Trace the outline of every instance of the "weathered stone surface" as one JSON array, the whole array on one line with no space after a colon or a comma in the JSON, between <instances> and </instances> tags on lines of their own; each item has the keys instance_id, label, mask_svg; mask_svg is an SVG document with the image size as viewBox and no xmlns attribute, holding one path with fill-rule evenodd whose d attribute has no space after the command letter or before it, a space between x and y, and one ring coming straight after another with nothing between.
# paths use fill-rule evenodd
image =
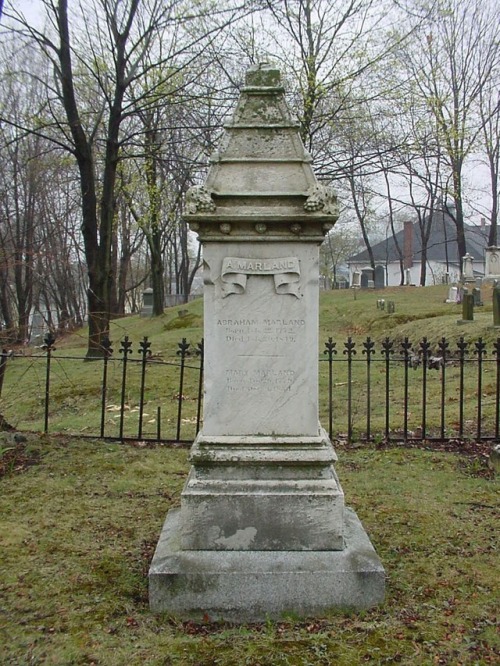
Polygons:
<instances>
[{"instance_id":1,"label":"weathered stone surface","mask_svg":"<svg viewBox=\"0 0 500 666\"><path fill-rule=\"evenodd\" d=\"M335 608L362 609L381 603L384 597L385 575L379 559L356 514L350 509L345 510L345 548L341 551L300 552L286 551L191 551L182 549L180 544L179 511L169 511L151 566L149 595L151 610L160 612L166 609L172 614L199 620L206 618L240 622L264 621L268 618L279 619L288 613L303 616L314 616Z\"/></svg>"},{"instance_id":2,"label":"weathered stone surface","mask_svg":"<svg viewBox=\"0 0 500 666\"><path fill-rule=\"evenodd\" d=\"M204 435L272 435L276 436L297 435L318 436L318 376L317 372L318 344L317 340L318 304L318 259L316 246L286 242L278 244L237 243L211 244L205 248L205 294L204 309L205 331L205 378Z\"/></svg>"},{"instance_id":3,"label":"weathered stone surface","mask_svg":"<svg viewBox=\"0 0 500 666\"><path fill-rule=\"evenodd\" d=\"M188 192L186 218L192 229L198 232L200 240L206 243L223 239L262 242L288 239L293 241L306 240L320 242L339 216L334 191L318 183L311 167L311 157L305 150L298 132L298 124L292 120L285 102L283 88L278 84L271 84L279 79L279 72L268 66L258 66L250 72L243 88L232 120L225 125L226 131L218 151L211 158L212 165L203 188L195 187ZM269 228L262 229L262 224L269 224ZM266 85L260 85L258 81L267 81Z\"/></svg>"},{"instance_id":4,"label":"weathered stone surface","mask_svg":"<svg viewBox=\"0 0 500 666\"><path fill-rule=\"evenodd\" d=\"M320 550L343 549L343 525L344 495L333 466L336 456L327 436L324 434L314 439L300 438L268 438L266 443L259 437L220 441L200 436L194 444L191 455L193 466L181 498L182 532L182 547L194 550Z\"/></svg>"},{"instance_id":5,"label":"weathered stone surface","mask_svg":"<svg viewBox=\"0 0 500 666\"><path fill-rule=\"evenodd\" d=\"M191 470L181 497L181 510L168 515L150 571L150 608L193 617L211 616L240 622L279 616L286 611L309 615L335 607L366 608L383 599L384 575L382 567L358 520L344 505L344 495L334 468L335 452L318 419L318 354L319 244L338 218L337 198L331 189L317 182L295 125L289 117L277 71L267 66L251 69L219 151L213 157L206 183L189 191L186 218L202 243L204 262L205 390L203 428L191 450Z\"/></svg>"}]
</instances>

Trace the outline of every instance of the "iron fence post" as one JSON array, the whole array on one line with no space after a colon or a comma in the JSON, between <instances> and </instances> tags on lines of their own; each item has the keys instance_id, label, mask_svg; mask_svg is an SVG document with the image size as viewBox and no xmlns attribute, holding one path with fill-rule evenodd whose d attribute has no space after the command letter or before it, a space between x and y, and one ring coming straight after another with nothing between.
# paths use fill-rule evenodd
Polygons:
<instances>
[{"instance_id":1,"label":"iron fence post","mask_svg":"<svg viewBox=\"0 0 500 666\"><path fill-rule=\"evenodd\" d=\"M366 433L367 441L371 440L371 357L375 351L375 343L368 336L367 339L363 344L363 348L362 353L366 355L366 363L367 365L366 369L367 383L367 403L366 410L367 408L366 423Z\"/></svg>"},{"instance_id":2,"label":"iron fence post","mask_svg":"<svg viewBox=\"0 0 500 666\"><path fill-rule=\"evenodd\" d=\"M385 433L385 440L389 442L390 424L390 358L394 351L393 347L394 343L387 336L382 343L382 348L385 360Z\"/></svg>"},{"instance_id":3,"label":"iron fence post","mask_svg":"<svg viewBox=\"0 0 500 666\"><path fill-rule=\"evenodd\" d=\"M177 427L176 437L176 441L180 441L181 422L182 410L183 391L184 377L185 359L189 354L189 350L190 344L186 342L186 338L182 338L182 342L177 344L179 348L176 353L181 358L179 387L178 404Z\"/></svg>"},{"instance_id":4,"label":"iron fence post","mask_svg":"<svg viewBox=\"0 0 500 666\"><path fill-rule=\"evenodd\" d=\"M327 355L329 375L328 386L328 405L329 427L328 431L330 440L333 438L333 356L337 353L336 344L330 336L325 344L326 348L323 353Z\"/></svg>"},{"instance_id":5,"label":"iron fence post","mask_svg":"<svg viewBox=\"0 0 500 666\"><path fill-rule=\"evenodd\" d=\"M459 352L460 380L459 389L459 438L462 439L464 430L464 375L465 357L468 353L468 342L465 341L462 335L457 343L457 345Z\"/></svg>"},{"instance_id":6,"label":"iron fence post","mask_svg":"<svg viewBox=\"0 0 500 666\"><path fill-rule=\"evenodd\" d=\"M142 437L144 404L145 378L147 361L151 356L151 342L148 341L148 337L146 335L139 344L139 352L141 355L141 381L140 392L139 413L138 436L139 441Z\"/></svg>"},{"instance_id":7,"label":"iron fence post","mask_svg":"<svg viewBox=\"0 0 500 666\"><path fill-rule=\"evenodd\" d=\"M101 414L100 437L104 439L105 425L106 404L107 392L107 381L108 361L113 351L109 337L105 336L101 343L104 352L103 357L103 372L102 379L101 402Z\"/></svg>"},{"instance_id":8,"label":"iron fence post","mask_svg":"<svg viewBox=\"0 0 500 666\"><path fill-rule=\"evenodd\" d=\"M157 441L161 441L161 407L157 405L157 412L156 419L157 431L156 435Z\"/></svg>"},{"instance_id":9,"label":"iron fence post","mask_svg":"<svg viewBox=\"0 0 500 666\"><path fill-rule=\"evenodd\" d=\"M441 355L440 379L441 383L441 427L440 429L441 439L445 439L445 401L446 389L446 365L449 345L444 336L438 344L438 348Z\"/></svg>"},{"instance_id":10,"label":"iron fence post","mask_svg":"<svg viewBox=\"0 0 500 666\"><path fill-rule=\"evenodd\" d=\"M482 370L483 358L486 354L486 346L481 336L475 344L475 349L474 353L477 355L478 363L477 393L478 397L477 404L477 440L480 441L482 429L481 425L482 411Z\"/></svg>"},{"instance_id":11,"label":"iron fence post","mask_svg":"<svg viewBox=\"0 0 500 666\"><path fill-rule=\"evenodd\" d=\"M410 352L412 348L412 344L406 336L401 344L403 352L404 362L404 394L403 401L404 399L403 408L404 412L403 433L404 442L408 442L408 406L409 384L409 374L408 372L410 360Z\"/></svg>"},{"instance_id":12,"label":"iron fence post","mask_svg":"<svg viewBox=\"0 0 500 666\"><path fill-rule=\"evenodd\" d=\"M128 356L132 351L132 343L127 335L121 343L119 351L123 355L122 364L122 382L121 391L120 414L120 419L119 436L121 440L123 438L124 418L126 388L127 363Z\"/></svg>"},{"instance_id":13,"label":"iron fence post","mask_svg":"<svg viewBox=\"0 0 500 666\"><path fill-rule=\"evenodd\" d=\"M427 375L430 344L425 336L420 343L420 348L422 355L422 410L421 437L423 442L426 438L427 434L426 426L427 402Z\"/></svg>"},{"instance_id":14,"label":"iron fence post","mask_svg":"<svg viewBox=\"0 0 500 666\"><path fill-rule=\"evenodd\" d=\"M342 353L347 354L348 370L348 427L347 440L350 445L352 439L352 433L353 429L352 424L352 361L353 357L356 353L355 347L355 343L349 335L347 342L344 343L345 350Z\"/></svg>"},{"instance_id":15,"label":"iron fence post","mask_svg":"<svg viewBox=\"0 0 500 666\"><path fill-rule=\"evenodd\" d=\"M48 433L49 413L50 389L50 370L52 353L55 349L54 344L55 338L52 332L49 332L45 337L42 349L47 352L46 371L45 394L44 419L44 433Z\"/></svg>"},{"instance_id":16,"label":"iron fence post","mask_svg":"<svg viewBox=\"0 0 500 666\"><path fill-rule=\"evenodd\" d=\"M198 385L198 401L197 408L196 431L196 436L200 430L201 416L201 411L203 388L204 362L204 338L197 345L196 354L200 359L200 363Z\"/></svg>"}]
</instances>

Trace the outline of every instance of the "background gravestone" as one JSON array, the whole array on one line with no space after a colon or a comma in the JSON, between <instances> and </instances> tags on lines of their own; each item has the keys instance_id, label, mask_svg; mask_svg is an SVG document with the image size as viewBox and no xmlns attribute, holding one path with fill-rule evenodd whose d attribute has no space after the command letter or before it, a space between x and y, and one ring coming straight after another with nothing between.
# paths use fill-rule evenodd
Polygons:
<instances>
[{"instance_id":1,"label":"background gravestone","mask_svg":"<svg viewBox=\"0 0 500 666\"><path fill-rule=\"evenodd\" d=\"M466 283L475 282L473 265L474 259L468 252L462 259L462 281Z\"/></svg>"},{"instance_id":2,"label":"background gravestone","mask_svg":"<svg viewBox=\"0 0 500 666\"><path fill-rule=\"evenodd\" d=\"M485 279L500 279L500 248L495 246L491 246L485 249Z\"/></svg>"},{"instance_id":3,"label":"background gravestone","mask_svg":"<svg viewBox=\"0 0 500 666\"><path fill-rule=\"evenodd\" d=\"M140 313L140 317L151 317L153 313L153 305L154 293L152 288L146 288L143 292L143 304Z\"/></svg>"},{"instance_id":4,"label":"background gravestone","mask_svg":"<svg viewBox=\"0 0 500 666\"><path fill-rule=\"evenodd\" d=\"M203 427L191 449L191 469L181 496L181 508L168 513L149 572L151 609L201 619L205 616L234 621L260 621L290 612L306 616L337 607L366 608L382 601L384 594L384 570L356 514L344 505L344 495L334 468L336 456L330 440L318 421L318 351L319 245L339 215L335 194L317 183L307 154L285 104L279 71L266 66L250 69L232 121L227 124L220 150L214 157L205 185L188 191L185 216L203 244L204 265L205 389Z\"/></svg>"},{"instance_id":5,"label":"background gravestone","mask_svg":"<svg viewBox=\"0 0 500 666\"><path fill-rule=\"evenodd\" d=\"M465 290L462 296L462 319L457 322L460 323L466 323L474 321L474 295Z\"/></svg>"},{"instance_id":6,"label":"background gravestone","mask_svg":"<svg viewBox=\"0 0 500 666\"><path fill-rule=\"evenodd\" d=\"M500 285L495 284L493 291L493 318L495 327L500 327Z\"/></svg>"},{"instance_id":7,"label":"background gravestone","mask_svg":"<svg viewBox=\"0 0 500 666\"><path fill-rule=\"evenodd\" d=\"M370 268L365 268L361 270L361 288L368 288L369 286L369 282L374 280L373 279L374 270Z\"/></svg>"},{"instance_id":8,"label":"background gravestone","mask_svg":"<svg viewBox=\"0 0 500 666\"><path fill-rule=\"evenodd\" d=\"M44 335L47 331L47 325L42 314L38 311L35 311L32 316L31 326L30 343L31 346L38 346L42 344Z\"/></svg>"},{"instance_id":9,"label":"background gravestone","mask_svg":"<svg viewBox=\"0 0 500 666\"><path fill-rule=\"evenodd\" d=\"M385 288L385 270L383 266L377 265L374 272L374 285L375 289L381 289Z\"/></svg>"},{"instance_id":10,"label":"background gravestone","mask_svg":"<svg viewBox=\"0 0 500 666\"><path fill-rule=\"evenodd\" d=\"M448 293L448 296L446 300L446 303L451 303L456 304L458 301L459 296L458 295L458 287L456 286L450 286Z\"/></svg>"}]
</instances>

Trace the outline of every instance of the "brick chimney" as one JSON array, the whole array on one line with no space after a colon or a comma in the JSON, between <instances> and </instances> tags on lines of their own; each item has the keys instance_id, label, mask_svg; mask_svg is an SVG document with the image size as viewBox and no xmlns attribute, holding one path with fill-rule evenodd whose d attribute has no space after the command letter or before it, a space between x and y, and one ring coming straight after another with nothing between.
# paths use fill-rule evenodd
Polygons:
<instances>
[{"instance_id":1,"label":"brick chimney","mask_svg":"<svg viewBox=\"0 0 500 666\"><path fill-rule=\"evenodd\" d=\"M410 269L413 265L413 223L407 220L404 224L403 257L404 265L404 269Z\"/></svg>"}]
</instances>

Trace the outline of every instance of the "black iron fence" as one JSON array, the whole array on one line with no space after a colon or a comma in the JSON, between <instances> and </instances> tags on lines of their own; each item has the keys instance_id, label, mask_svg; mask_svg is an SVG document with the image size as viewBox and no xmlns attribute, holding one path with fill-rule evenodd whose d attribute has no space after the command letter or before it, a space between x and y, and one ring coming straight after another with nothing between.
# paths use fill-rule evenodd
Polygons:
<instances>
[{"instance_id":1,"label":"black iron fence","mask_svg":"<svg viewBox=\"0 0 500 666\"><path fill-rule=\"evenodd\" d=\"M434 346L425 338L414 345L408 340L356 341L351 338L340 344L329 338L319 361L320 395L320 419L327 428L332 439L389 441L473 439L500 440L500 338L489 344L482 340L466 341L463 337L456 341L441 340ZM102 360L89 362L56 349L54 337L49 333L41 350L28 355L3 351L0 355L0 412L6 421L18 429L122 440L191 442L202 424L203 341L193 344L183 338L174 352L153 352L147 336L136 345L126 336L114 352L110 340L104 340Z\"/></svg>"},{"instance_id":2,"label":"black iron fence","mask_svg":"<svg viewBox=\"0 0 500 666\"><path fill-rule=\"evenodd\" d=\"M325 344L324 355L328 368L328 429L331 437L336 438L395 441L424 440L436 439L441 440L472 438L479 440L498 440L500 427L500 337L488 347L482 338L470 342L461 337L453 343L443 338L434 346L425 337L415 345L406 338L399 342L387 338L379 345L369 338L360 343L350 338L340 347L330 338Z\"/></svg>"}]
</instances>

